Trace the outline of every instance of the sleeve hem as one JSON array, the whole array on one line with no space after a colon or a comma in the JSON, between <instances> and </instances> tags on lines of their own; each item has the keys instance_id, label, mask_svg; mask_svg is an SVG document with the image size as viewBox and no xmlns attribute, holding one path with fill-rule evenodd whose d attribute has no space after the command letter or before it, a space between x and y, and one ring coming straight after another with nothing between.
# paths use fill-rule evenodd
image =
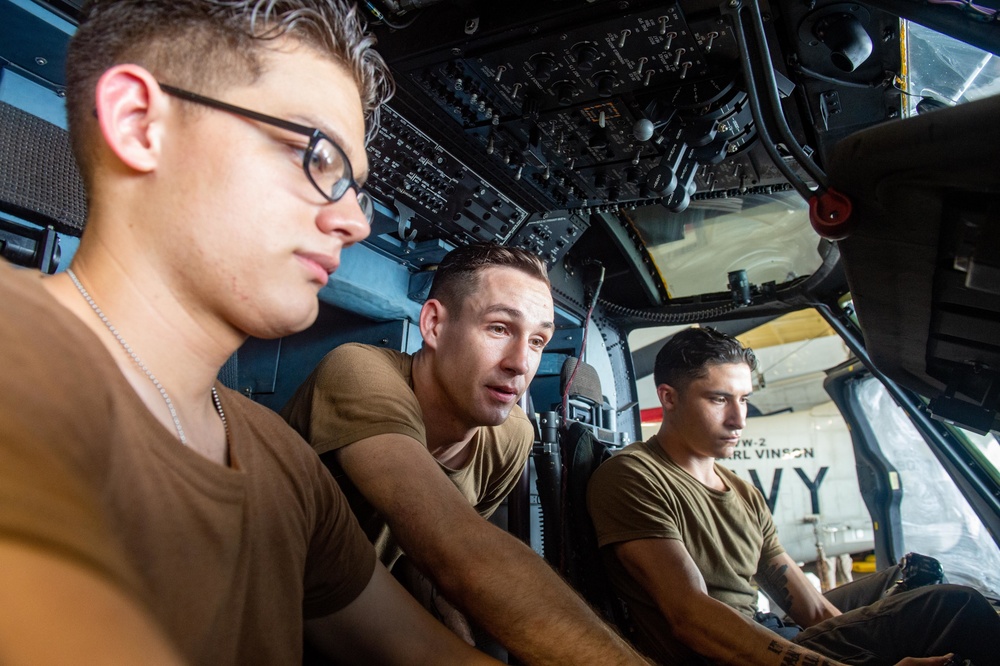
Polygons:
<instances>
[{"instance_id":1,"label":"sleeve hem","mask_svg":"<svg viewBox=\"0 0 1000 666\"><path fill-rule=\"evenodd\" d=\"M404 424L387 422L369 424L365 427L355 430L348 434L333 439L315 442L312 446L316 453L320 455L348 446L364 439L380 435L391 434L396 434L408 437L424 445L422 440L423 434L416 429Z\"/></svg>"},{"instance_id":2,"label":"sleeve hem","mask_svg":"<svg viewBox=\"0 0 1000 666\"><path fill-rule=\"evenodd\" d=\"M665 539L679 541L683 541L678 534L670 532L658 531L651 532L647 531L645 532L623 532L601 535L598 539L598 546L601 547L618 543L646 539Z\"/></svg>"},{"instance_id":3,"label":"sleeve hem","mask_svg":"<svg viewBox=\"0 0 1000 666\"><path fill-rule=\"evenodd\" d=\"M368 585L373 576L377 560L373 547L365 568L359 571L357 575L352 577L353 584L335 593L318 600L307 601L303 602L303 617L308 620L327 616L341 610L349 605L358 598Z\"/></svg>"}]
</instances>

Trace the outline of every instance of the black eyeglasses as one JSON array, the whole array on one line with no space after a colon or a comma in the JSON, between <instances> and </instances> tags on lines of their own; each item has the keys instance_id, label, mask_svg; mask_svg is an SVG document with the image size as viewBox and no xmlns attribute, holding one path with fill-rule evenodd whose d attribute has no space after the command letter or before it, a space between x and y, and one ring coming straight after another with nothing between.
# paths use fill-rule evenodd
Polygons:
<instances>
[{"instance_id":1,"label":"black eyeglasses","mask_svg":"<svg viewBox=\"0 0 1000 666\"><path fill-rule=\"evenodd\" d=\"M160 88L169 95L191 102L224 111L309 137L309 143L304 153L303 168L309 180L325 199L331 202L339 201L351 188L355 191L359 205L370 224L372 222L374 210L372 197L354 181L351 164L343 149L331 138L318 129L298 124L239 107L161 83Z\"/></svg>"}]
</instances>

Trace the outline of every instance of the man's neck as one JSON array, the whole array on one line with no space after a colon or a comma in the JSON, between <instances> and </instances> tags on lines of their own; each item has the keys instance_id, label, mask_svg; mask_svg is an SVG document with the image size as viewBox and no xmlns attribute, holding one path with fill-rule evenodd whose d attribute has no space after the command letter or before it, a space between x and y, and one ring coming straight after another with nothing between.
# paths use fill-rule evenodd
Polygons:
<instances>
[{"instance_id":1,"label":"man's neck","mask_svg":"<svg viewBox=\"0 0 1000 666\"><path fill-rule=\"evenodd\" d=\"M109 257L99 257L100 251L87 251L82 244L72 266L75 276L107 319L104 323L67 273L45 279L43 285L58 302L69 310L97 336L146 407L171 432L176 432L176 425L163 394L167 393L190 447L217 462L224 462L226 457L225 434L210 393L219 369L241 342L238 335L225 336L221 330L215 331L191 314L164 283L149 279L157 277L153 271L128 266ZM146 367L144 371L124 347L123 339ZM154 375L160 387L155 386L150 375Z\"/></svg>"},{"instance_id":2,"label":"man's neck","mask_svg":"<svg viewBox=\"0 0 1000 666\"><path fill-rule=\"evenodd\" d=\"M414 391L422 411L428 452L441 464L452 469L460 469L468 462L472 439L479 428L467 426L453 411L450 400L439 390L431 370L429 360L423 349L413 354L412 371Z\"/></svg>"},{"instance_id":3,"label":"man's neck","mask_svg":"<svg viewBox=\"0 0 1000 666\"><path fill-rule=\"evenodd\" d=\"M665 455L673 462L700 483L708 488L721 491L726 489L726 485L718 474L715 467L716 459L711 457L696 454L681 440L666 427L661 427L655 437L655 441Z\"/></svg>"}]
</instances>

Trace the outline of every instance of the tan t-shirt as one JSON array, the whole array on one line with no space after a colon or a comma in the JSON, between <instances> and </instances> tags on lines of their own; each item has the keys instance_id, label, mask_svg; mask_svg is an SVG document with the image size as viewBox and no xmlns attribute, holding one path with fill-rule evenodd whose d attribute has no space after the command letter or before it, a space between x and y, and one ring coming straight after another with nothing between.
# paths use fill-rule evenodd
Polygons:
<instances>
[{"instance_id":1,"label":"tan t-shirt","mask_svg":"<svg viewBox=\"0 0 1000 666\"><path fill-rule=\"evenodd\" d=\"M149 413L94 334L46 293L35 271L17 270L0 261L0 538L30 543L98 572L150 610L190 664L286 664L301 661L303 617L321 616L340 609L357 597L370 580L375 564L373 550L314 452L274 413L218 385L228 422L232 468L221 467L184 446ZM53 640L58 640L59 628L53 625Z\"/></svg>"},{"instance_id":2,"label":"tan t-shirt","mask_svg":"<svg viewBox=\"0 0 1000 666\"><path fill-rule=\"evenodd\" d=\"M351 343L337 347L325 357L281 413L320 454L344 491L362 527L374 544L382 562L390 567L403 552L393 538L383 517L369 504L336 462L333 451L369 437L393 433L411 437L426 446L426 435L421 408L413 391L411 355L361 344ZM529 455L534 437L533 428L521 408L516 405L507 420L500 426L480 427L470 443L472 453L466 465L459 470L438 465L482 516L489 517L517 483Z\"/></svg>"},{"instance_id":3,"label":"tan t-shirt","mask_svg":"<svg viewBox=\"0 0 1000 666\"><path fill-rule=\"evenodd\" d=\"M729 489L721 492L707 488L674 463L662 450L654 436L649 441L633 443L604 463L593 475L588 490L588 509L594 523L604 562L614 586L628 605L640 634L641 648L662 663L682 663L692 655L691 651L675 640L651 596L628 574L609 546L614 543L649 538L675 539L681 541L704 577L709 595L748 616L756 611L756 592L749 581L761 565L783 552L770 513L762 496L756 488L719 465L714 467Z\"/></svg>"}]
</instances>

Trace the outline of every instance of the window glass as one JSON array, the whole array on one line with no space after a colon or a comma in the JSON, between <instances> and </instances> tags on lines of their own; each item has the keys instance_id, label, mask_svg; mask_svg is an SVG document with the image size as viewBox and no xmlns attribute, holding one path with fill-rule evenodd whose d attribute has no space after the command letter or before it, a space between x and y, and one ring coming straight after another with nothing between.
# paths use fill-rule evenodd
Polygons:
<instances>
[{"instance_id":1,"label":"window glass","mask_svg":"<svg viewBox=\"0 0 1000 666\"><path fill-rule=\"evenodd\" d=\"M812 274L823 262L818 250L820 240L809 223L808 205L796 191L786 191L767 194L750 194L740 197L696 200L682 213L672 213L660 205L645 206L631 213L631 220L660 272L672 298L728 291L728 271L745 270L751 283L759 285L771 281L779 284Z\"/></svg>"},{"instance_id":2,"label":"window glass","mask_svg":"<svg viewBox=\"0 0 1000 666\"><path fill-rule=\"evenodd\" d=\"M1000 597L1000 550L980 520L903 410L895 402L878 380L870 378L860 381L855 388L860 405L875 434L881 451L899 473L899 484L903 491L900 509L905 552L917 552L935 557L940 560L949 582L969 585L992 597Z\"/></svg>"},{"instance_id":3,"label":"window glass","mask_svg":"<svg viewBox=\"0 0 1000 666\"><path fill-rule=\"evenodd\" d=\"M1000 58L990 53L912 22L905 21L904 26L907 65L906 90L907 94L905 104L908 115L917 112L917 105L925 97L950 106L1000 93Z\"/></svg>"},{"instance_id":4,"label":"window glass","mask_svg":"<svg viewBox=\"0 0 1000 666\"><path fill-rule=\"evenodd\" d=\"M1000 443L994 434L981 435L959 427L954 428L960 433L978 460L986 469L990 470L994 478L1000 482Z\"/></svg>"}]
</instances>

